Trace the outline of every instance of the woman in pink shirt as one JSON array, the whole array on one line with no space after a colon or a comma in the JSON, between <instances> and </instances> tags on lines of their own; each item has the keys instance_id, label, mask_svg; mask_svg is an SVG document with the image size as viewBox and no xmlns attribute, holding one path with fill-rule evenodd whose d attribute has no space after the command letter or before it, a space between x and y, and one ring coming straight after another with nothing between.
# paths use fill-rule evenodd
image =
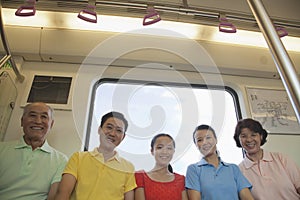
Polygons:
<instances>
[{"instance_id":1,"label":"woman in pink shirt","mask_svg":"<svg viewBox=\"0 0 300 200\"><path fill-rule=\"evenodd\" d=\"M242 172L251 183L253 185L252 192L253 197L257 200L298 200L300 199L300 168L292 160L280 153L274 152L269 152L260 148L265 144L268 133L267 132L258 121L251 119L244 119L239 121L236 127L234 137L237 146L243 148L246 155L243 161L239 165Z\"/></svg>"}]
</instances>

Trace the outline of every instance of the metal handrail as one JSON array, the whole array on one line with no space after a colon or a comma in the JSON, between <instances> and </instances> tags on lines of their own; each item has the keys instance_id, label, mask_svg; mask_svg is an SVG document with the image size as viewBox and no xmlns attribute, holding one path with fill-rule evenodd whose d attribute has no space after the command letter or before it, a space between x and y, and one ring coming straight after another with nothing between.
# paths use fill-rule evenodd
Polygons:
<instances>
[{"instance_id":1,"label":"metal handrail","mask_svg":"<svg viewBox=\"0 0 300 200\"><path fill-rule=\"evenodd\" d=\"M7 56L3 59L1 61L0 66L1 66L6 62L9 60L11 64L12 68L16 75L18 81L23 82L25 78L19 71L14 60L11 55L11 52L9 48L7 40L5 35L3 22L2 15L2 6L0 2L0 32L3 45L4 48L7 54Z\"/></svg>"},{"instance_id":2,"label":"metal handrail","mask_svg":"<svg viewBox=\"0 0 300 200\"><path fill-rule=\"evenodd\" d=\"M278 72L279 72L281 79L286 90L296 115L299 125L300 123L300 84L298 76L295 68L284 46L280 39L274 26L270 18L261 1L262 0L247 0L250 7L255 17L261 31L262 32L271 52L274 61Z\"/></svg>"}]
</instances>

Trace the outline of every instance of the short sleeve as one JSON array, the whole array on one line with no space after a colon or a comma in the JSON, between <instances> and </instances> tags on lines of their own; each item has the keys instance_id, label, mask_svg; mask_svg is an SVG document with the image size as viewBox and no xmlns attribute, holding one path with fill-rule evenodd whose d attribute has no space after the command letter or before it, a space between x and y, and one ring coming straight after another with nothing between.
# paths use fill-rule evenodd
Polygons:
<instances>
[{"instance_id":1,"label":"short sleeve","mask_svg":"<svg viewBox=\"0 0 300 200\"><path fill-rule=\"evenodd\" d=\"M195 190L199 192L201 192L200 183L200 177L198 177L197 166L196 164L191 164L193 165L188 166L185 180L185 187L188 189ZM200 170L199 168L198 170Z\"/></svg>"},{"instance_id":2,"label":"short sleeve","mask_svg":"<svg viewBox=\"0 0 300 200\"><path fill-rule=\"evenodd\" d=\"M233 169L236 182L238 191L239 193L242 189L247 188L251 189L250 190L252 189L252 185L251 184L248 180L242 173L238 166L236 165L231 165Z\"/></svg>"},{"instance_id":3,"label":"short sleeve","mask_svg":"<svg viewBox=\"0 0 300 200\"><path fill-rule=\"evenodd\" d=\"M69 174L73 175L77 180L78 176L79 160L79 152L77 152L73 154L69 160L63 172L63 174Z\"/></svg>"},{"instance_id":4,"label":"short sleeve","mask_svg":"<svg viewBox=\"0 0 300 200\"><path fill-rule=\"evenodd\" d=\"M141 187L144 188L144 184L145 186L144 181L144 173L146 172L142 171L138 171L136 172L135 173L135 178L137 186L137 187Z\"/></svg>"},{"instance_id":5,"label":"short sleeve","mask_svg":"<svg viewBox=\"0 0 300 200\"><path fill-rule=\"evenodd\" d=\"M277 155L284 168L289 176L296 189L299 188L300 188L300 169L296 163L289 157L280 153L278 153L274 155Z\"/></svg>"},{"instance_id":6,"label":"short sleeve","mask_svg":"<svg viewBox=\"0 0 300 200\"><path fill-rule=\"evenodd\" d=\"M179 189L181 190L179 191L184 191L185 189L185 176L175 173L175 177L177 177L177 182L176 180Z\"/></svg>"},{"instance_id":7,"label":"short sleeve","mask_svg":"<svg viewBox=\"0 0 300 200\"><path fill-rule=\"evenodd\" d=\"M60 157L58 161L58 164L57 169L53 177L51 184L58 182L60 182L62 177L63 172L65 168L67 161L67 157L63 155L61 156Z\"/></svg>"},{"instance_id":8,"label":"short sleeve","mask_svg":"<svg viewBox=\"0 0 300 200\"><path fill-rule=\"evenodd\" d=\"M136 188L136 185L135 176L134 172L130 173L127 173L127 180L125 184L125 193L132 190Z\"/></svg>"}]
</instances>

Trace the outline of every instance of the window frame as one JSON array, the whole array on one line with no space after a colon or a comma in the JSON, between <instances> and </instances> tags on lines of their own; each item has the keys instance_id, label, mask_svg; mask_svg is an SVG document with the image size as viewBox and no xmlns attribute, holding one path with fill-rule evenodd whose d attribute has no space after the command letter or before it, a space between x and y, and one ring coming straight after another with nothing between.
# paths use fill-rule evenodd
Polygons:
<instances>
[{"instance_id":1,"label":"window frame","mask_svg":"<svg viewBox=\"0 0 300 200\"><path fill-rule=\"evenodd\" d=\"M209 85L201 84L194 84L180 83L157 81L139 80L125 79L103 78L95 82L92 89L90 105L89 110L88 120L86 130L85 140L84 147L84 151L88 151L89 147L90 137L92 133L92 121L94 110L95 101L97 90L101 85L101 84L110 83L124 84L139 85L155 85L159 86L161 85L173 87L187 87L204 89L215 90L222 90L227 92L232 96L235 109L236 117L237 121L242 118L242 117L239 100L238 96L235 90L228 86ZM242 149L241 151L241 156L243 156Z\"/></svg>"}]
</instances>

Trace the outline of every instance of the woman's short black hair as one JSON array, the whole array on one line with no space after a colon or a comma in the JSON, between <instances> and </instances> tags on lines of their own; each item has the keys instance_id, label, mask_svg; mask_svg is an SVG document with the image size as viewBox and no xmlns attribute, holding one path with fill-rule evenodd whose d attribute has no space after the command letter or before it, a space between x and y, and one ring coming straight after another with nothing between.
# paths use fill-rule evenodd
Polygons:
<instances>
[{"instance_id":1,"label":"woman's short black hair","mask_svg":"<svg viewBox=\"0 0 300 200\"><path fill-rule=\"evenodd\" d=\"M242 129L247 128L256 133L259 133L262 137L261 146L265 144L267 142L266 138L267 138L268 133L262 126L259 122L250 118L245 119L239 120L236 126L234 135L234 139L237 147L242 147L240 143L239 136L241 133Z\"/></svg>"}]
</instances>

